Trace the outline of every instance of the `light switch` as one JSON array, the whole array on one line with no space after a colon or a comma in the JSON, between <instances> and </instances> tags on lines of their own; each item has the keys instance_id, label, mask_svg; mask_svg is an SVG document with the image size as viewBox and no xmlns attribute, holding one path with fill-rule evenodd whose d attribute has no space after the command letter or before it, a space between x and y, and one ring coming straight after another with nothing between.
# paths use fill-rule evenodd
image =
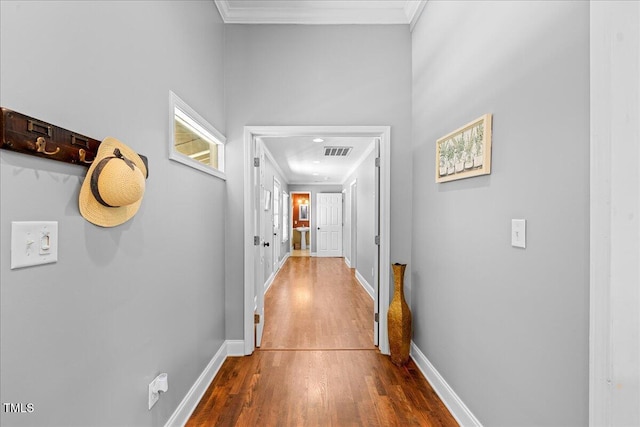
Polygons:
<instances>
[{"instance_id":1,"label":"light switch","mask_svg":"<svg viewBox=\"0 0 640 427\"><path fill-rule=\"evenodd\" d=\"M11 247L11 269L26 267L30 266L57 262L58 226L58 221L43 221L39 222L33 221L20 221L16 222L12 222Z\"/></svg>"},{"instance_id":2,"label":"light switch","mask_svg":"<svg viewBox=\"0 0 640 427\"><path fill-rule=\"evenodd\" d=\"M526 219L512 219L511 243L513 247L526 248Z\"/></svg>"}]
</instances>

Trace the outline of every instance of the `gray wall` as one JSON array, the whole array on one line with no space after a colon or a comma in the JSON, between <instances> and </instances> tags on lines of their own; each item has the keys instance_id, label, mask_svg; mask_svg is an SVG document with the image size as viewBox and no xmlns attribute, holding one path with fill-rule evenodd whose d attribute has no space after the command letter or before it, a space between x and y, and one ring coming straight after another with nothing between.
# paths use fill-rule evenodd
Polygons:
<instances>
[{"instance_id":1,"label":"gray wall","mask_svg":"<svg viewBox=\"0 0 640 427\"><path fill-rule=\"evenodd\" d=\"M357 270L372 287L375 287L373 270L375 266L377 251L377 247L374 240L376 235L375 230L375 162L376 154L374 149L349 179L348 178L343 187L350 194L350 184L357 179L356 194L356 223L352 225L357 227L356 234L357 241L355 265Z\"/></svg>"},{"instance_id":2,"label":"gray wall","mask_svg":"<svg viewBox=\"0 0 640 427\"><path fill-rule=\"evenodd\" d=\"M481 422L493 426L583 426L588 424L589 228L589 2L429 2L412 34L413 66L413 229L415 233L412 246L414 341ZM485 113L493 113L492 175L441 184L434 184L435 140ZM510 219L527 218L527 249L510 247Z\"/></svg>"},{"instance_id":3,"label":"gray wall","mask_svg":"<svg viewBox=\"0 0 640 427\"><path fill-rule=\"evenodd\" d=\"M243 126L249 125L391 125L391 202L403 206L410 204L411 172L410 150L411 126L411 52L409 26L373 26L227 25L226 38L227 139L228 191L227 232L229 236L243 229ZM228 238L226 275L227 339L243 339L243 240ZM391 224L391 255L393 260L406 260L410 257L411 210L392 211Z\"/></svg>"},{"instance_id":4,"label":"gray wall","mask_svg":"<svg viewBox=\"0 0 640 427\"><path fill-rule=\"evenodd\" d=\"M1 425L98 426L140 426L163 425L225 340L224 297L224 246L225 182L168 160L169 94L170 88L221 131L225 133L223 70L224 27L213 2L67 2L1 1L0 96L1 105L98 139L113 135L149 158L150 174L142 207L131 221L110 230L97 227L82 219L77 208L79 190L86 168L4 151L0 152L0 230L2 234L0 264L2 402L34 403L35 412L27 415L0 413ZM55 264L10 271L10 221L53 220L59 223L59 261ZM147 407L148 383L161 372L169 373L169 389L150 412Z\"/></svg>"}]
</instances>

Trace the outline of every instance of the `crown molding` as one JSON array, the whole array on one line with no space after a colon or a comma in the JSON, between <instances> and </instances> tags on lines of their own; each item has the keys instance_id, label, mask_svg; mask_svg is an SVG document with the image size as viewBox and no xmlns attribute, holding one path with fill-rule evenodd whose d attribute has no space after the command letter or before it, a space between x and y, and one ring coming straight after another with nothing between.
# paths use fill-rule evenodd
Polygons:
<instances>
[{"instance_id":1,"label":"crown molding","mask_svg":"<svg viewBox=\"0 0 640 427\"><path fill-rule=\"evenodd\" d=\"M342 1L302 0L294 2L290 1L222 0L214 0L224 22L234 24L306 24L310 25L337 24L406 24L412 25L416 22L424 8L425 0L392 0L368 2L360 1Z\"/></svg>"},{"instance_id":2,"label":"crown molding","mask_svg":"<svg viewBox=\"0 0 640 427\"><path fill-rule=\"evenodd\" d=\"M412 32L416 24L420 17L421 17L425 7L428 0L420 0L410 1L410 0L405 3L405 7L404 9L409 22L410 30Z\"/></svg>"},{"instance_id":3,"label":"crown molding","mask_svg":"<svg viewBox=\"0 0 640 427\"><path fill-rule=\"evenodd\" d=\"M229 8L229 4L227 0L214 0L214 2L224 23L228 22L230 12Z\"/></svg>"}]
</instances>

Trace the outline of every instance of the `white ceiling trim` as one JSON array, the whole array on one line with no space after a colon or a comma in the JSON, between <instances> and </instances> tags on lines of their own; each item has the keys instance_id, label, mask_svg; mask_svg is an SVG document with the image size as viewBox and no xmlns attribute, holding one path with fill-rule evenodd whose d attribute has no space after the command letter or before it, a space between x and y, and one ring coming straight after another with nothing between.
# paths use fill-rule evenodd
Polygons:
<instances>
[{"instance_id":1,"label":"white ceiling trim","mask_svg":"<svg viewBox=\"0 0 640 427\"><path fill-rule=\"evenodd\" d=\"M405 12L409 20L410 31L412 32L415 26L422 14L425 8L426 4L428 0L421 0L417 1L407 1L405 8Z\"/></svg>"},{"instance_id":2,"label":"white ceiling trim","mask_svg":"<svg viewBox=\"0 0 640 427\"><path fill-rule=\"evenodd\" d=\"M424 7L425 0L388 0L366 1L345 1L309 0L289 1L214 0L224 23L249 24L308 24L312 25L335 24L415 24Z\"/></svg>"}]
</instances>

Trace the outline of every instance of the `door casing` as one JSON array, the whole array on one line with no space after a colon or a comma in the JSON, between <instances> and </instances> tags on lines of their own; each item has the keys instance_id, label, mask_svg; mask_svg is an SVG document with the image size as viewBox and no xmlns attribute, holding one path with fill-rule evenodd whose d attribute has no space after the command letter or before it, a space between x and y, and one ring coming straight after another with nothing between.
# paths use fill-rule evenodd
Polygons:
<instances>
[{"instance_id":1,"label":"door casing","mask_svg":"<svg viewBox=\"0 0 640 427\"><path fill-rule=\"evenodd\" d=\"M254 169L254 138L270 136L352 136L380 138L380 201L379 260L381 268L378 277L378 283L374 284L379 296L379 349L382 354L389 354L387 327L387 314L390 297L389 293L391 272L390 259L390 126L244 126L244 252L244 349L246 355L252 354L255 347L254 324L254 265L255 261L254 246L254 237L259 230L254 230L253 215L255 207L255 191L253 183Z\"/></svg>"}]
</instances>

